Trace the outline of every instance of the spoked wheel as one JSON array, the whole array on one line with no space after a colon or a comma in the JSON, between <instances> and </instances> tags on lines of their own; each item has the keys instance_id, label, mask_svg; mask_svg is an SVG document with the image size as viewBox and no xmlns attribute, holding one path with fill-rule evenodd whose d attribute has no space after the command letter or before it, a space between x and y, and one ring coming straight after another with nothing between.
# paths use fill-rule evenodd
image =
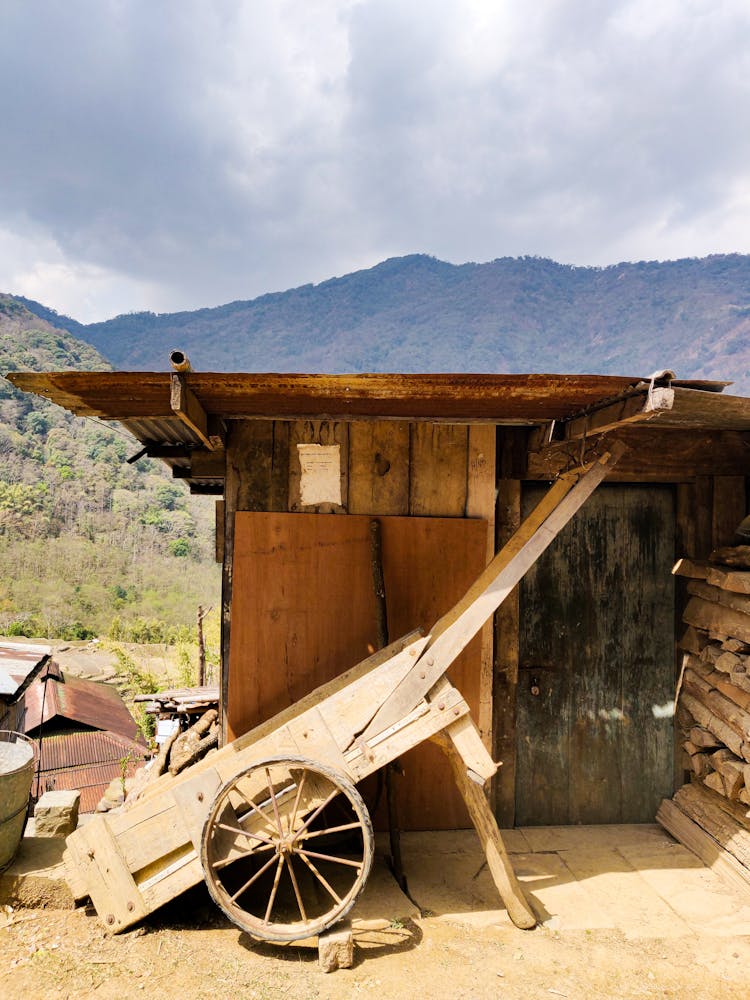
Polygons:
<instances>
[{"instance_id":1,"label":"spoked wheel","mask_svg":"<svg viewBox=\"0 0 750 1000\"><path fill-rule=\"evenodd\" d=\"M201 858L206 881L213 899L233 922L256 938L274 941L292 941L321 933L349 911L366 881L372 864L374 839L370 819L361 797L350 780L329 767L303 758L279 757L259 762L232 778L219 790L204 825Z\"/></svg>"}]
</instances>

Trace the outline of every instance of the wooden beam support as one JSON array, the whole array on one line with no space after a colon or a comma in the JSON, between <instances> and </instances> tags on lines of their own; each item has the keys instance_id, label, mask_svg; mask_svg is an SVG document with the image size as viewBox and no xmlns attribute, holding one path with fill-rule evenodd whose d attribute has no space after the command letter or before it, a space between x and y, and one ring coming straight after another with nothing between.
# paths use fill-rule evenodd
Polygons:
<instances>
[{"instance_id":1,"label":"wooden beam support","mask_svg":"<svg viewBox=\"0 0 750 1000\"><path fill-rule=\"evenodd\" d=\"M483 787L471 778L469 773L470 761L465 758L460 738L455 738L449 726L437 741L448 759L457 785L464 800L486 856L488 867L509 916L515 925L522 929L533 929L537 921L514 871L501 837L495 818L487 800ZM477 732L476 743L482 746Z\"/></svg>"},{"instance_id":2,"label":"wooden beam support","mask_svg":"<svg viewBox=\"0 0 750 1000\"><path fill-rule=\"evenodd\" d=\"M488 522L486 562L490 563L495 554L495 506L496 428L492 425L477 425L469 428L468 441L468 478L466 512L467 517L484 519ZM492 733L494 689L493 676L494 628L491 618L482 629L479 702L477 721L485 746L491 753L494 741Z\"/></svg>"},{"instance_id":3,"label":"wooden beam support","mask_svg":"<svg viewBox=\"0 0 750 1000\"><path fill-rule=\"evenodd\" d=\"M170 404L173 412L198 438L210 450L214 450L223 446L221 434L216 432L217 428L209 428L209 418L201 403L190 388L187 381L188 376L180 373L171 373L171 382Z\"/></svg>"},{"instance_id":4,"label":"wooden beam support","mask_svg":"<svg viewBox=\"0 0 750 1000\"><path fill-rule=\"evenodd\" d=\"M224 489L223 484L207 482L201 483L190 483L190 495L223 497Z\"/></svg>"},{"instance_id":5,"label":"wooden beam support","mask_svg":"<svg viewBox=\"0 0 750 1000\"><path fill-rule=\"evenodd\" d=\"M626 425L645 423L669 411L674 407L675 394L672 388L656 387L649 391L645 391L587 411L558 424L551 430L548 423L530 434L529 451L536 452L549 449L555 450L575 441L616 430ZM553 430L558 436L552 436Z\"/></svg>"},{"instance_id":6,"label":"wooden beam support","mask_svg":"<svg viewBox=\"0 0 750 1000\"><path fill-rule=\"evenodd\" d=\"M495 616L494 708L493 727L494 743L493 758L503 763L493 783L495 809L499 824L504 828L515 827L517 689L519 668L520 605L519 590L517 586L500 607ZM500 479L498 483L497 514L497 547L502 550L521 525L521 482L516 479Z\"/></svg>"}]
</instances>

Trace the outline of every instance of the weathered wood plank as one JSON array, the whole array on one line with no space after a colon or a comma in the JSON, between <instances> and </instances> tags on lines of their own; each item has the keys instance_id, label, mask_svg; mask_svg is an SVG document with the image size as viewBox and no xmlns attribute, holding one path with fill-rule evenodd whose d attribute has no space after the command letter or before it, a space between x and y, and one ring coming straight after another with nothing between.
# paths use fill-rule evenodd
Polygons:
<instances>
[{"instance_id":1,"label":"weathered wood plank","mask_svg":"<svg viewBox=\"0 0 750 1000\"><path fill-rule=\"evenodd\" d=\"M225 548L225 500L216 500L215 513L215 558L216 562L223 563Z\"/></svg>"},{"instance_id":2,"label":"weathered wood plank","mask_svg":"<svg viewBox=\"0 0 750 1000\"><path fill-rule=\"evenodd\" d=\"M474 425L469 428L469 450L466 516L472 518L483 518L487 523L487 563L491 562L495 553L495 481L496 428L492 425ZM492 725L493 721L494 683L493 657L494 651L494 623L490 618L481 631L481 659L479 685L479 703L477 723L487 749L493 749Z\"/></svg>"},{"instance_id":3,"label":"weathered wood plank","mask_svg":"<svg viewBox=\"0 0 750 1000\"><path fill-rule=\"evenodd\" d=\"M532 434L529 447L533 451L542 451L546 448L552 450L566 443L621 429L633 424L641 424L663 415L672 409L674 402L674 390L667 387L656 387L650 392L644 390L628 397L619 399L611 403L592 407L589 412L572 418L558 425L561 432L559 437L554 436L549 442Z\"/></svg>"},{"instance_id":4,"label":"weathered wood plank","mask_svg":"<svg viewBox=\"0 0 750 1000\"><path fill-rule=\"evenodd\" d=\"M467 775L467 763L461 755L460 748L453 740L449 729L446 734L447 740L441 743L441 747L448 758L454 777L468 810L485 854L490 873L512 921L521 929L530 929L536 926L536 918L515 875L493 814L482 787Z\"/></svg>"},{"instance_id":5,"label":"weathered wood plank","mask_svg":"<svg viewBox=\"0 0 750 1000\"><path fill-rule=\"evenodd\" d=\"M750 871L728 852L723 849L709 834L704 831L673 802L665 798L656 814L657 821L676 839L695 854L716 874L722 878L745 898L750 902Z\"/></svg>"},{"instance_id":6,"label":"weathered wood plank","mask_svg":"<svg viewBox=\"0 0 750 1000\"><path fill-rule=\"evenodd\" d=\"M122 852L103 817L97 816L79 830L76 842L72 849L80 870L84 872L89 895L108 929L116 932L147 915L148 909L130 872Z\"/></svg>"},{"instance_id":7,"label":"weathered wood plank","mask_svg":"<svg viewBox=\"0 0 750 1000\"><path fill-rule=\"evenodd\" d=\"M187 376L179 373L172 373L170 377L171 388L170 397L170 404L173 412L210 451L221 447L221 438L209 432L208 414L188 384Z\"/></svg>"},{"instance_id":8,"label":"weathered wood plank","mask_svg":"<svg viewBox=\"0 0 750 1000\"><path fill-rule=\"evenodd\" d=\"M409 424L402 422L381 421L377 422L356 422L349 425L349 498L348 509L350 514L405 515L409 513Z\"/></svg>"},{"instance_id":9,"label":"weathered wood plank","mask_svg":"<svg viewBox=\"0 0 750 1000\"><path fill-rule=\"evenodd\" d=\"M716 476L714 480L713 497L712 540L714 548L730 545L734 542L736 529L746 514L746 491L745 478L742 474L733 476Z\"/></svg>"},{"instance_id":10,"label":"weathered wood plank","mask_svg":"<svg viewBox=\"0 0 750 1000\"><path fill-rule=\"evenodd\" d=\"M520 625L519 588L515 587L495 614L494 707L493 733L495 738L493 756L503 764L493 784L498 822L502 828L512 828L515 824L516 764L516 726L517 690L519 671L519 633ZM521 482L515 479L500 479L498 483L497 512L497 547L502 550L521 525Z\"/></svg>"},{"instance_id":11,"label":"weathered wood plank","mask_svg":"<svg viewBox=\"0 0 750 1000\"><path fill-rule=\"evenodd\" d=\"M468 430L467 426L418 423L410 426L410 452L411 456L409 510L412 516L464 516L467 498L468 446Z\"/></svg>"},{"instance_id":12,"label":"weathered wood plank","mask_svg":"<svg viewBox=\"0 0 750 1000\"><path fill-rule=\"evenodd\" d=\"M736 431L697 431L690 433L647 425L635 428L618 430L617 437L631 448L611 474L611 482L670 482L691 484L697 476L710 477L717 475L750 475L750 451L747 447L747 434ZM547 480L580 462L580 442L571 441L567 447L529 453L528 478Z\"/></svg>"}]
</instances>

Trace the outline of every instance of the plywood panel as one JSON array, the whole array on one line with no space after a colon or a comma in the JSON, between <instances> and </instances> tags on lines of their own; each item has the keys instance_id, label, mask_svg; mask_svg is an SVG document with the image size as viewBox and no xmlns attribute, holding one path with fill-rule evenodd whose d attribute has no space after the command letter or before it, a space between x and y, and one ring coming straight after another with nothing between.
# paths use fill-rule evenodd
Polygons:
<instances>
[{"instance_id":1,"label":"plywood panel","mask_svg":"<svg viewBox=\"0 0 750 1000\"><path fill-rule=\"evenodd\" d=\"M525 824L651 822L661 798L671 793L673 760L671 705L674 682L673 635L673 597L670 567L674 552L673 492L667 487L604 486L590 500L531 571L521 587L521 667L518 692L518 771L516 791L516 823ZM530 505L534 498L528 492L524 502ZM535 679L540 693L530 691Z\"/></svg>"},{"instance_id":2,"label":"plywood panel","mask_svg":"<svg viewBox=\"0 0 750 1000\"><path fill-rule=\"evenodd\" d=\"M418 625L428 629L460 598L485 567L487 522L479 520L449 521L431 518L383 519L383 552L389 624L392 637ZM466 827L470 822L464 806L453 784L450 770L442 753L433 745L422 745L405 756L402 761L406 776L396 781L399 794L399 814L405 829L432 829ZM449 670L448 675L464 696L475 719L479 708L481 636L477 636Z\"/></svg>"},{"instance_id":3,"label":"plywood panel","mask_svg":"<svg viewBox=\"0 0 750 1000\"><path fill-rule=\"evenodd\" d=\"M369 516L323 517L317 515L237 514L235 525L234 577L228 708L229 734L238 735L364 658L375 642L375 603L372 589ZM391 638L421 625L427 629L456 602L485 566L487 523L481 520L381 517L384 568ZM405 829L465 826L469 822L441 752L427 745L404 757L406 776L398 781L401 816ZM478 637L451 668L450 675L476 713L478 707L481 643Z\"/></svg>"}]
</instances>

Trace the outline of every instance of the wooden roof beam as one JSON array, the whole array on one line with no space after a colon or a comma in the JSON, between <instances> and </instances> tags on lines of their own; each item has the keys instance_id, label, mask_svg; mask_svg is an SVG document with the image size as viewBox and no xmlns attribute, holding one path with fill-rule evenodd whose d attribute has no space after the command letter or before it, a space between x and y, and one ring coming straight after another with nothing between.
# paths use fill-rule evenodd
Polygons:
<instances>
[{"instance_id":1,"label":"wooden roof beam","mask_svg":"<svg viewBox=\"0 0 750 1000\"><path fill-rule=\"evenodd\" d=\"M210 419L203 406L189 386L185 374L176 372L171 374L171 387L170 402L172 411L198 438L210 451L223 447L223 438L219 429L211 425Z\"/></svg>"},{"instance_id":2,"label":"wooden roof beam","mask_svg":"<svg viewBox=\"0 0 750 1000\"><path fill-rule=\"evenodd\" d=\"M616 430L629 425L644 423L672 410L675 400L675 390L669 387L654 387L646 391L631 395L600 406L591 408L565 421L551 425L546 424L531 433L529 443L529 451L538 452L551 448L564 447L571 442Z\"/></svg>"},{"instance_id":3,"label":"wooden roof beam","mask_svg":"<svg viewBox=\"0 0 750 1000\"><path fill-rule=\"evenodd\" d=\"M189 466L175 466L172 471L173 478L178 479L203 480L221 480L225 479L226 455L223 449L209 452L204 449L192 451Z\"/></svg>"}]
</instances>

